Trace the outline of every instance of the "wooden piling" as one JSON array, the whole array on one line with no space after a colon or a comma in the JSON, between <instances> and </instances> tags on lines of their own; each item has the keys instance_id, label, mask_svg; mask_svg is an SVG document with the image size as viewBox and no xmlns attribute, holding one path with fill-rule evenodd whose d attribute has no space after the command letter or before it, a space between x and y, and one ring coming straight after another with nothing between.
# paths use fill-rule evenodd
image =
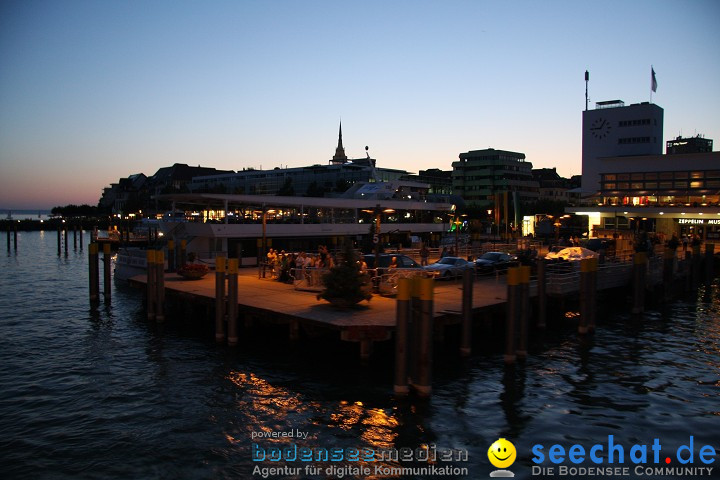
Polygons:
<instances>
[{"instance_id":1,"label":"wooden piling","mask_svg":"<svg viewBox=\"0 0 720 480\"><path fill-rule=\"evenodd\" d=\"M155 284L156 293L155 318L156 322L160 323L164 322L164 312L165 290L164 284L165 274L165 264L164 251L160 249L155 252Z\"/></svg>"},{"instance_id":2,"label":"wooden piling","mask_svg":"<svg viewBox=\"0 0 720 480\"><path fill-rule=\"evenodd\" d=\"M149 249L146 251L147 267L147 316L148 320L155 320L155 307L156 297L155 278L156 274L155 261L155 250Z\"/></svg>"},{"instance_id":3,"label":"wooden piling","mask_svg":"<svg viewBox=\"0 0 720 480\"><path fill-rule=\"evenodd\" d=\"M519 300L519 316L518 343L516 351L517 358L527 358L528 342L528 327L530 312L530 304L529 300L530 296L529 286L530 278L530 266L520 266Z\"/></svg>"},{"instance_id":4,"label":"wooden piling","mask_svg":"<svg viewBox=\"0 0 720 480\"><path fill-rule=\"evenodd\" d=\"M176 257L175 248L175 244L173 239L169 239L167 243L168 255L168 272L175 272L175 263ZM224 272L224 263L223 265L223 274Z\"/></svg>"},{"instance_id":5,"label":"wooden piling","mask_svg":"<svg viewBox=\"0 0 720 480\"><path fill-rule=\"evenodd\" d=\"M547 292L546 288L547 276L547 263L544 258L540 258L537 263L537 302L538 306L537 319L537 327L541 329L546 329L547 302Z\"/></svg>"},{"instance_id":6,"label":"wooden piling","mask_svg":"<svg viewBox=\"0 0 720 480\"><path fill-rule=\"evenodd\" d=\"M578 328L578 333L582 335L586 334L588 330L588 322L590 314L589 309L589 294L590 258L583 258L580 262L580 284L579 288L580 308L580 312Z\"/></svg>"},{"instance_id":7,"label":"wooden piling","mask_svg":"<svg viewBox=\"0 0 720 480\"><path fill-rule=\"evenodd\" d=\"M74 224L73 227L73 239L74 249L76 252L77 248L77 232L78 228L77 224Z\"/></svg>"},{"instance_id":8,"label":"wooden piling","mask_svg":"<svg viewBox=\"0 0 720 480\"><path fill-rule=\"evenodd\" d=\"M505 364L513 364L516 360L516 325L519 312L518 304L519 300L519 287L521 274L519 267L509 267L507 273L507 292L506 315L506 338L504 360Z\"/></svg>"},{"instance_id":9,"label":"wooden piling","mask_svg":"<svg viewBox=\"0 0 720 480\"><path fill-rule=\"evenodd\" d=\"M589 332L591 333L595 331L597 322L597 293L599 258L590 258L590 274L588 280L588 293L589 315L587 327Z\"/></svg>"},{"instance_id":10,"label":"wooden piling","mask_svg":"<svg viewBox=\"0 0 720 480\"><path fill-rule=\"evenodd\" d=\"M431 377L433 362L433 304L434 282L434 278L419 278L416 282L418 293L420 315L418 325L416 332L419 338L418 347L419 347L416 358L417 364L417 378L413 378L413 385L419 396L430 396L432 391L431 382Z\"/></svg>"},{"instance_id":11,"label":"wooden piling","mask_svg":"<svg viewBox=\"0 0 720 480\"><path fill-rule=\"evenodd\" d=\"M396 307L395 353L395 378L393 391L397 395L407 395L409 392L408 379L408 358L409 336L409 319L411 312L410 303L412 288L412 281L408 278L402 278L398 280L397 288Z\"/></svg>"},{"instance_id":12,"label":"wooden piling","mask_svg":"<svg viewBox=\"0 0 720 480\"><path fill-rule=\"evenodd\" d=\"M712 283L714 276L714 243L706 243L705 246L705 285L709 287Z\"/></svg>"},{"instance_id":13,"label":"wooden piling","mask_svg":"<svg viewBox=\"0 0 720 480\"><path fill-rule=\"evenodd\" d=\"M79 241L80 249L82 252L83 248L83 229L82 222L79 226Z\"/></svg>"},{"instance_id":14,"label":"wooden piling","mask_svg":"<svg viewBox=\"0 0 720 480\"><path fill-rule=\"evenodd\" d=\"M111 245L107 243L103 244L103 268L104 290L104 298L105 302L110 302L111 298Z\"/></svg>"},{"instance_id":15,"label":"wooden piling","mask_svg":"<svg viewBox=\"0 0 720 480\"><path fill-rule=\"evenodd\" d=\"M14 228L13 243L14 249L17 253L18 237L18 233L17 224L14 224Z\"/></svg>"},{"instance_id":16,"label":"wooden piling","mask_svg":"<svg viewBox=\"0 0 720 480\"><path fill-rule=\"evenodd\" d=\"M8 253L11 249L11 243L10 236L11 238L10 229L11 231L10 226L8 223L7 234L7 247Z\"/></svg>"},{"instance_id":17,"label":"wooden piling","mask_svg":"<svg viewBox=\"0 0 720 480\"><path fill-rule=\"evenodd\" d=\"M633 269L633 301L632 314L638 314L644 312L646 275L646 268L647 258L645 252L638 252L634 254Z\"/></svg>"},{"instance_id":18,"label":"wooden piling","mask_svg":"<svg viewBox=\"0 0 720 480\"><path fill-rule=\"evenodd\" d=\"M187 244L186 240L182 239L180 243L180 253L179 266L181 267L185 266L186 262L186 248Z\"/></svg>"},{"instance_id":19,"label":"wooden piling","mask_svg":"<svg viewBox=\"0 0 720 480\"><path fill-rule=\"evenodd\" d=\"M235 258L231 258L227 260L228 276L228 298L227 303L228 341L228 345L233 346L237 345L238 341L238 317L238 260Z\"/></svg>"},{"instance_id":20,"label":"wooden piling","mask_svg":"<svg viewBox=\"0 0 720 480\"><path fill-rule=\"evenodd\" d=\"M57 252L58 256L61 256L62 252L61 237L61 228L59 225L57 228Z\"/></svg>"},{"instance_id":21,"label":"wooden piling","mask_svg":"<svg viewBox=\"0 0 720 480\"><path fill-rule=\"evenodd\" d=\"M669 301L672 297L673 271L675 254L675 250L670 248L665 248L663 256L663 296L665 301Z\"/></svg>"},{"instance_id":22,"label":"wooden piling","mask_svg":"<svg viewBox=\"0 0 720 480\"><path fill-rule=\"evenodd\" d=\"M216 342L221 343L225 342L225 328L224 324L225 318L225 286L226 264L226 258L223 256L216 256L215 261L215 336Z\"/></svg>"},{"instance_id":23,"label":"wooden piling","mask_svg":"<svg viewBox=\"0 0 720 480\"><path fill-rule=\"evenodd\" d=\"M97 243L94 242L89 244L89 296L91 304L99 301L99 268L98 247Z\"/></svg>"},{"instance_id":24,"label":"wooden piling","mask_svg":"<svg viewBox=\"0 0 720 480\"><path fill-rule=\"evenodd\" d=\"M692 276L691 285L693 290L697 289L700 283L702 265L702 261L700 251L700 245L693 245L692 248L692 255L691 268Z\"/></svg>"},{"instance_id":25,"label":"wooden piling","mask_svg":"<svg viewBox=\"0 0 720 480\"><path fill-rule=\"evenodd\" d=\"M68 255L68 251L69 247L68 242L68 227L66 224L63 230L64 240L64 251L66 258Z\"/></svg>"},{"instance_id":26,"label":"wooden piling","mask_svg":"<svg viewBox=\"0 0 720 480\"><path fill-rule=\"evenodd\" d=\"M466 269L463 273L462 304L462 332L460 350L460 355L465 357L470 356L472 348L472 314L473 292L473 287L475 272L471 269Z\"/></svg>"}]
</instances>

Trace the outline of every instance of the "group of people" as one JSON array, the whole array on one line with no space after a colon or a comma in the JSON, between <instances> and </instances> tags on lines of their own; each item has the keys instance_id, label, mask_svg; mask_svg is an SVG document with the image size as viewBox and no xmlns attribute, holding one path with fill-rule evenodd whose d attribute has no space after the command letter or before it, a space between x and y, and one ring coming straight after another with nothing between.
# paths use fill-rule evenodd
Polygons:
<instances>
[{"instance_id":1,"label":"group of people","mask_svg":"<svg viewBox=\"0 0 720 480\"><path fill-rule=\"evenodd\" d=\"M693 247L701 245L701 241L700 236L696 234L691 235L684 234L680 240L675 232L672 236L666 243L668 248L672 249L674 252L680 245L682 243L684 253L687 250L689 245Z\"/></svg>"},{"instance_id":2,"label":"group of people","mask_svg":"<svg viewBox=\"0 0 720 480\"><path fill-rule=\"evenodd\" d=\"M291 282L294 276L294 272L299 269L312 268L332 268L334 261L326 246L321 245L318 250L318 254L308 254L303 251L299 253L286 253L285 250L277 251L272 248L269 249L267 255L267 265L271 271L271 278L283 282L287 283Z\"/></svg>"}]
</instances>

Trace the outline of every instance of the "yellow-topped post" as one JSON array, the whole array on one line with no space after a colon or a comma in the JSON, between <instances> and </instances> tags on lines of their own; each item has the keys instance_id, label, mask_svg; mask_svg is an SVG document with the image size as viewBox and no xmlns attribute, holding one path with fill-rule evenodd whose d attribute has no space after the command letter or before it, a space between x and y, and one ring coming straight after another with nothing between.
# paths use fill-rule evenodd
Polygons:
<instances>
[{"instance_id":1,"label":"yellow-topped post","mask_svg":"<svg viewBox=\"0 0 720 480\"><path fill-rule=\"evenodd\" d=\"M104 300L108 303L111 299L111 246L108 242L103 245L103 262L104 294Z\"/></svg>"},{"instance_id":2,"label":"yellow-topped post","mask_svg":"<svg viewBox=\"0 0 720 480\"><path fill-rule=\"evenodd\" d=\"M227 311L228 333L228 345L233 346L237 345L238 341L238 327L237 323L238 309L238 258L229 258L227 261L228 283Z\"/></svg>"},{"instance_id":3,"label":"yellow-topped post","mask_svg":"<svg viewBox=\"0 0 720 480\"><path fill-rule=\"evenodd\" d=\"M225 329L224 325L225 309L225 287L226 265L226 258L223 256L215 256L215 334L216 342L221 343L225 341Z\"/></svg>"},{"instance_id":4,"label":"yellow-topped post","mask_svg":"<svg viewBox=\"0 0 720 480\"><path fill-rule=\"evenodd\" d=\"M431 385L431 378L433 354L433 313L434 279L425 277L418 277L414 285L418 300L419 313L418 322L412 321L418 325L415 331L418 337L416 363L417 361L417 377L413 379L413 385L419 395L424 396L429 396L432 390Z\"/></svg>"},{"instance_id":5,"label":"yellow-topped post","mask_svg":"<svg viewBox=\"0 0 720 480\"><path fill-rule=\"evenodd\" d=\"M156 286L155 284L156 294L155 317L157 322L164 322L164 308L165 292L164 283L165 265L164 250L158 249L155 253L155 270L156 274L155 278Z\"/></svg>"},{"instance_id":6,"label":"yellow-topped post","mask_svg":"<svg viewBox=\"0 0 720 480\"><path fill-rule=\"evenodd\" d=\"M96 303L99 299L99 268L98 247L97 243L94 242L89 244L89 295L91 303Z\"/></svg>"},{"instance_id":7,"label":"yellow-topped post","mask_svg":"<svg viewBox=\"0 0 720 480\"><path fill-rule=\"evenodd\" d=\"M155 250L149 249L146 251L147 273L147 292L146 296L147 300L147 316L148 320L155 320L155 307L156 295L155 280L156 276L155 259Z\"/></svg>"},{"instance_id":8,"label":"yellow-topped post","mask_svg":"<svg viewBox=\"0 0 720 480\"><path fill-rule=\"evenodd\" d=\"M520 267L509 267L507 273L507 292L506 315L506 341L504 359L505 364L511 364L515 362L516 358L516 326L519 314L519 291L522 275Z\"/></svg>"},{"instance_id":9,"label":"yellow-topped post","mask_svg":"<svg viewBox=\"0 0 720 480\"><path fill-rule=\"evenodd\" d=\"M530 296L530 292L529 288L531 268L528 266L520 266L520 276L518 290L518 306L519 334L516 355L521 358L527 357L528 343L528 328L530 312L530 305L529 300Z\"/></svg>"},{"instance_id":10,"label":"yellow-topped post","mask_svg":"<svg viewBox=\"0 0 720 480\"><path fill-rule=\"evenodd\" d=\"M168 272L175 272L175 260L176 262L175 253L175 243L173 239L169 239L167 243L168 257Z\"/></svg>"},{"instance_id":11,"label":"yellow-topped post","mask_svg":"<svg viewBox=\"0 0 720 480\"><path fill-rule=\"evenodd\" d=\"M398 395L406 395L409 393L408 380L408 357L409 323L411 311L410 302L411 302L413 282L408 278L400 278L397 284L396 311L395 350L395 371L394 392Z\"/></svg>"},{"instance_id":12,"label":"yellow-topped post","mask_svg":"<svg viewBox=\"0 0 720 480\"><path fill-rule=\"evenodd\" d=\"M460 356L470 356L472 348L472 314L473 292L473 286L475 274L474 269L465 269L463 273L462 302L462 326L461 335Z\"/></svg>"},{"instance_id":13,"label":"yellow-topped post","mask_svg":"<svg viewBox=\"0 0 720 480\"><path fill-rule=\"evenodd\" d=\"M646 272L647 257L645 252L638 252L634 254L633 261L633 301L632 314L638 314L644 312L645 294Z\"/></svg>"}]
</instances>

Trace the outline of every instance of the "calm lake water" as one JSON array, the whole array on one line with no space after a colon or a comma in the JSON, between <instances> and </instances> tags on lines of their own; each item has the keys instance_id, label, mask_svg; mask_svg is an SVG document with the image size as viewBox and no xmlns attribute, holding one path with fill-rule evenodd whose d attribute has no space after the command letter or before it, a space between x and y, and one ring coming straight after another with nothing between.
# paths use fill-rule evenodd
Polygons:
<instances>
[{"instance_id":1,"label":"calm lake water","mask_svg":"<svg viewBox=\"0 0 720 480\"><path fill-rule=\"evenodd\" d=\"M90 309L87 292L87 249L58 257L54 233L20 232L18 253L3 250L0 262L0 478L130 478L253 478L252 441L265 448L297 446L315 448L418 448L423 444L468 451L468 459L452 465L468 468L469 476L396 476L388 478L489 478L488 447L501 436L513 442L519 456L510 468L518 478L546 478L531 474L533 445L574 445L608 444L608 434L628 452L633 444L662 443L661 459L674 454L693 435L695 455L705 443L720 451L720 302L717 285L660 310L649 311L640 323L622 312L626 306L599 314L599 328L592 340L580 340L569 322L535 338L526 364L508 370L502 364L501 339L486 333L475 346L483 351L467 361L458 360L452 334L448 349L438 348L433 398L397 400L392 395L392 344L381 345L369 366L358 361L357 345L319 339L293 346L282 329L251 333L236 350L214 344L212 330L198 321L168 321L163 327L144 320L141 291L115 284L111 305ZM253 432L287 432L296 430L308 433L308 439L251 439ZM338 478L301 474L287 478ZM377 475L350 475L344 478L381 478ZM720 462L716 460L712 477L718 477Z\"/></svg>"}]
</instances>

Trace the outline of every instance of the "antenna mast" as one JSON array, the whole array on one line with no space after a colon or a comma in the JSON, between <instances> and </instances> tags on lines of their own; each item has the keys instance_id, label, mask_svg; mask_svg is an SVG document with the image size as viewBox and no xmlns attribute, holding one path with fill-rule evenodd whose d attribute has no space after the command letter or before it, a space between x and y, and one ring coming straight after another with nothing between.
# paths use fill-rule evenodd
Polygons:
<instances>
[{"instance_id":1,"label":"antenna mast","mask_svg":"<svg viewBox=\"0 0 720 480\"><path fill-rule=\"evenodd\" d=\"M589 77L589 73L586 69L585 74L586 89L585 94L585 111L589 110L588 109L588 87Z\"/></svg>"}]
</instances>

